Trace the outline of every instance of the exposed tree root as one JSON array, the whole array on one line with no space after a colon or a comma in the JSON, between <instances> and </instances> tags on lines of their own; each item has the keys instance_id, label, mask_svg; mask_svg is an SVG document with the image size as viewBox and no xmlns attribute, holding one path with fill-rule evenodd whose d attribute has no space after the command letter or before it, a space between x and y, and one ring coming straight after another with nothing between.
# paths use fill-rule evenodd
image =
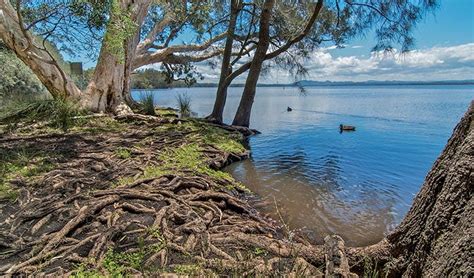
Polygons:
<instances>
[{"instance_id":1,"label":"exposed tree root","mask_svg":"<svg viewBox=\"0 0 474 278\"><path fill-rule=\"evenodd\" d=\"M245 201L245 196L230 187L232 182L185 169L172 173L164 173L149 177L144 175L147 167L162 163L157 158L166 149L181 146L193 132L188 130L171 130L164 132L159 127L166 121L133 115L119 117L121 121L131 121L124 132L95 135L80 133L58 136L28 136L14 140L7 138L0 139L1 148L12 152L21 148L51 150L50 155L55 157L54 169L37 178L24 180L16 203L0 201L0 275L27 274L41 275L48 274L63 275L91 269L106 276L116 271L133 275L146 275L152 272L180 272L191 275L205 275L211 273L245 275L323 275L318 268L324 266L324 247L311 245L302 240L285 238L284 233L270 221L263 217ZM201 144L202 152L210 165L224 165L231 156L239 158L248 154L230 154L219 150L211 145ZM379 250L354 250L348 253L349 260L357 260L366 253L383 252ZM122 159L115 152L120 148L129 148L132 158ZM124 177L126 182L118 183Z\"/></svg>"}]
</instances>

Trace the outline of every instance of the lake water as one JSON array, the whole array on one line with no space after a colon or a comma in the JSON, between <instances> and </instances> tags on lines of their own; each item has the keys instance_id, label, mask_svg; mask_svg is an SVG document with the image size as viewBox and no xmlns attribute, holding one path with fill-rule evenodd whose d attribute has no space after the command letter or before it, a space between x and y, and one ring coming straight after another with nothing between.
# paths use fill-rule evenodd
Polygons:
<instances>
[{"instance_id":1,"label":"lake water","mask_svg":"<svg viewBox=\"0 0 474 278\"><path fill-rule=\"evenodd\" d=\"M368 86L342 87L307 87L306 95L301 95L297 88L283 87L258 87L251 120L251 127L258 129L262 134L252 137L249 142L252 152L251 159L231 165L225 169L263 199L269 204L261 210L279 220L278 210L288 226L303 233L313 242L320 243L326 234L340 234L350 246L361 246L377 242L402 220L423 182L425 176L442 150L457 123L474 97L474 86ZM192 110L205 117L212 109L216 88L175 89L154 91L157 103L162 106L176 106L176 93L187 93L192 99ZM230 123L240 100L242 88L230 88L225 114L225 121ZM356 131L339 133L340 123L356 126ZM140 92L136 91L133 95L138 99ZM285 111L288 106L293 108L292 112Z\"/></svg>"}]
</instances>

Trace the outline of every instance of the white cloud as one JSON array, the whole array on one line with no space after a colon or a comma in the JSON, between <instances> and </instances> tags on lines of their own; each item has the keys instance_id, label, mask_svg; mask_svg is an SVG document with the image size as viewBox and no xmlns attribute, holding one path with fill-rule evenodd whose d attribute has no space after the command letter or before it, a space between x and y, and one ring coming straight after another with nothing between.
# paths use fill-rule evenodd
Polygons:
<instances>
[{"instance_id":1,"label":"white cloud","mask_svg":"<svg viewBox=\"0 0 474 278\"><path fill-rule=\"evenodd\" d=\"M311 54L305 65L309 72L303 79L322 81L328 80L335 81L395 80L419 81L448 80L474 79L474 43L453 46L438 46L427 49L415 50L408 53L400 53L396 51L390 53L374 52L369 55L349 56L336 56L338 50L330 47L319 49ZM290 83L295 81L294 77L287 71L270 64L268 71L258 79L262 83ZM207 61L195 65L205 78L202 82L218 83L220 71L220 59L213 60L216 65L213 69ZM236 79L235 83L245 83L245 74ZM238 63L233 68L238 68L242 63ZM352 46L353 49L359 46Z\"/></svg>"},{"instance_id":2,"label":"white cloud","mask_svg":"<svg viewBox=\"0 0 474 278\"><path fill-rule=\"evenodd\" d=\"M314 80L353 81L376 80L439 80L474 79L474 43L460 45L445 47L434 47L429 49L415 50L408 53L400 53L396 51L391 53L373 52L369 57L359 56L344 56L336 57L326 49L321 49L312 53L309 59L305 64L309 71L308 76L304 79ZM262 82L271 83L276 80L283 84L283 78L288 78L285 82L291 82L295 80L287 75L282 75L281 70L273 69L270 74L262 78Z\"/></svg>"}]
</instances>

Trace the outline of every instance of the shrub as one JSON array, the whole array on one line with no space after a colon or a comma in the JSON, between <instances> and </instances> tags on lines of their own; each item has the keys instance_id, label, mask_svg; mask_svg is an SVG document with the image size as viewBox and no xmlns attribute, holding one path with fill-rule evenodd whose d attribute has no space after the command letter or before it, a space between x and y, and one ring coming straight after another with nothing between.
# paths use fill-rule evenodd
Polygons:
<instances>
[{"instance_id":1,"label":"shrub","mask_svg":"<svg viewBox=\"0 0 474 278\"><path fill-rule=\"evenodd\" d=\"M142 96L140 101L141 107L141 109L144 114L149 115L155 116L156 114L155 109L155 105L154 96L152 92L147 92L143 95Z\"/></svg>"},{"instance_id":2,"label":"shrub","mask_svg":"<svg viewBox=\"0 0 474 278\"><path fill-rule=\"evenodd\" d=\"M49 122L49 125L55 128L60 128L62 131L67 132L69 128L73 126L78 120L76 117L84 114L84 112L77 105L77 104L71 101L63 99L38 99L34 98L29 100L15 103L15 102L10 103L10 105L0 111L0 123L9 125L10 126L16 126L20 123L27 124L25 125L43 121Z\"/></svg>"},{"instance_id":3,"label":"shrub","mask_svg":"<svg viewBox=\"0 0 474 278\"><path fill-rule=\"evenodd\" d=\"M181 117L189 117L191 113L191 98L185 93L181 94L178 94L176 98L178 103L178 107Z\"/></svg>"}]
</instances>

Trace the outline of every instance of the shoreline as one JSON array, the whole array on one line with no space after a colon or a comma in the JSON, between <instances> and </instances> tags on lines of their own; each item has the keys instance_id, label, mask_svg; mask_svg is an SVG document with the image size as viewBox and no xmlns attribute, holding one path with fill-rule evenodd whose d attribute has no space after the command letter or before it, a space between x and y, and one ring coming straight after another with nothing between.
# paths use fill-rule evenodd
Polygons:
<instances>
[{"instance_id":1,"label":"shoreline","mask_svg":"<svg viewBox=\"0 0 474 278\"><path fill-rule=\"evenodd\" d=\"M270 275L271 273L321 275L324 257L320 247L315 247L294 235L289 235L271 219L266 219L245 201L249 190L219 169L235 161L247 158L249 153L238 141L244 137L227 126L223 128L197 120L178 120L174 116L154 117L138 115L133 117L112 118L108 117L92 118L64 135L41 124L38 128L24 127L22 132L0 137L0 146L6 151L2 162L15 170L2 176L3 182L11 187L1 201L0 238L3 252L0 273L5 274L102 276L113 275L150 275L154 273L174 273L180 275ZM17 159L16 153L21 153L26 159L23 166Z\"/></svg>"}]
</instances>

